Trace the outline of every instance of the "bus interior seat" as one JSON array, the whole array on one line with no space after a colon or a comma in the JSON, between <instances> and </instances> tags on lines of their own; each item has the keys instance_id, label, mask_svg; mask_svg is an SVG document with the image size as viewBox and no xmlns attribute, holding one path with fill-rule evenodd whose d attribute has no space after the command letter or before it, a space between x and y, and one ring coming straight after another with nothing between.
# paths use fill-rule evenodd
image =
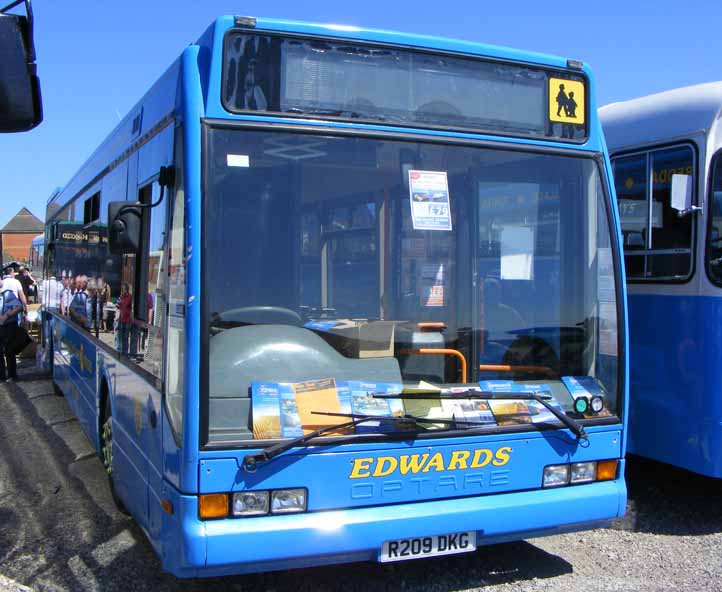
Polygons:
<instances>
[{"instance_id":1,"label":"bus interior seat","mask_svg":"<svg viewBox=\"0 0 722 592\"><path fill-rule=\"evenodd\" d=\"M502 364L514 366L542 366L548 368L558 374L560 369L560 360L553 348L547 341L539 337L531 335L521 335L511 343L502 358Z\"/></svg>"},{"instance_id":2,"label":"bus interior seat","mask_svg":"<svg viewBox=\"0 0 722 592\"><path fill-rule=\"evenodd\" d=\"M299 382L332 377L338 380L353 380L394 383L400 384L402 380L398 362L393 357L360 359L350 359L341 355L314 332L289 325L271 324L260 324L232 328L213 336L209 343L210 375L209 381L210 391L209 410L210 438L235 439L248 438L252 431L250 387L252 381L283 382Z\"/></svg>"},{"instance_id":3,"label":"bus interior seat","mask_svg":"<svg viewBox=\"0 0 722 592\"><path fill-rule=\"evenodd\" d=\"M405 378L412 381L423 380L438 383L446 383L445 376L446 359L444 355L433 356L403 353L408 350L417 350L422 348L435 349L442 349L447 347L444 336L440 331L424 331L399 329L395 338L395 349L401 370Z\"/></svg>"}]
</instances>

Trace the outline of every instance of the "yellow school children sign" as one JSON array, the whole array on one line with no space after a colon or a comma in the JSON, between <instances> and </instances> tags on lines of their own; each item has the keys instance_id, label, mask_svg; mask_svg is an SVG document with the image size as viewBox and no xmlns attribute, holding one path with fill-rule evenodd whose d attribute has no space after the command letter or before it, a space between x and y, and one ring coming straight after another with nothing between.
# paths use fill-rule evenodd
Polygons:
<instances>
[{"instance_id":1,"label":"yellow school children sign","mask_svg":"<svg viewBox=\"0 0 722 592\"><path fill-rule=\"evenodd\" d=\"M585 124L585 88L583 82L571 80L555 78L549 78L549 120L555 122L577 124Z\"/></svg>"}]
</instances>

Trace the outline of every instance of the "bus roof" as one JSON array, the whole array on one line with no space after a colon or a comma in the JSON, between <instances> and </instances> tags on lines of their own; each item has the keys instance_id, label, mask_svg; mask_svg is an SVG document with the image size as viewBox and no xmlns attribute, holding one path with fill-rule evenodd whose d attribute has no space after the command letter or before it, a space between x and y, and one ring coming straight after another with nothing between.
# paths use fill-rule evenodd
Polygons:
<instances>
[{"instance_id":1,"label":"bus roof","mask_svg":"<svg viewBox=\"0 0 722 592\"><path fill-rule=\"evenodd\" d=\"M599 113L607 143L610 151L646 144L652 144L693 135L708 129L722 113L722 81L718 81L675 89L627 101L612 103L600 108Z\"/></svg>"},{"instance_id":2,"label":"bus roof","mask_svg":"<svg viewBox=\"0 0 722 592\"><path fill-rule=\"evenodd\" d=\"M258 17L254 28L259 31L273 31L315 35L391 44L413 48L452 52L506 60L510 60L562 68L567 68L567 58L554 55L452 38L354 26L315 23ZM219 31L225 31L235 26L236 20L254 17L223 16L218 18L215 24Z\"/></svg>"},{"instance_id":3,"label":"bus roof","mask_svg":"<svg viewBox=\"0 0 722 592\"><path fill-rule=\"evenodd\" d=\"M578 61L552 55L447 38L332 24L322 24L262 18L242 17L228 15L219 17L201 34L195 44L210 51L222 47L222 38L229 29L239 26L239 19L250 18L255 24L250 30L308 35L319 35L361 41L391 44L413 48L472 55L498 60L506 60L561 69L572 68L592 79L588 65ZM84 197L100 189L101 172L112 162L120 158L135 143L156 126L163 126L175 108L177 84L180 72L180 58L177 58L99 145L65 186L53 192L47 202L46 221L54 218L65 205L79 197ZM212 117L215 112L208 111L208 101L213 91L208 90L209 84L214 81L210 68L221 63L219 58L212 64L204 64L202 70L206 116ZM589 114L595 113L594 93L590 92Z\"/></svg>"}]
</instances>

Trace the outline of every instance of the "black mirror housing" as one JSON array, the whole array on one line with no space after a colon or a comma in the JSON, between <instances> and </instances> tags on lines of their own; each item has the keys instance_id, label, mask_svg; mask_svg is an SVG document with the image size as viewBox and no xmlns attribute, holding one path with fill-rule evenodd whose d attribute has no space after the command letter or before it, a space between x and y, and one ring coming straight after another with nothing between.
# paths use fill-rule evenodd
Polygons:
<instances>
[{"instance_id":1,"label":"black mirror housing","mask_svg":"<svg viewBox=\"0 0 722 592\"><path fill-rule=\"evenodd\" d=\"M135 253L140 249L142 210L140 202L117 201L108 203L108 249L111 254L118 254Z\"/></svg>"},{"instance_id":2,"label":"black mirror housing","mask_svg":"<svg viewBox=\"0 0 722 592\"><path fill-rule=\"evenodd\" d=\"M39 79L36 74L36 69L31 28L28 18L20 15L0 13L0 132L18 132L30 130L42 122L42 112Z\"/></svg>"}]
</instances>

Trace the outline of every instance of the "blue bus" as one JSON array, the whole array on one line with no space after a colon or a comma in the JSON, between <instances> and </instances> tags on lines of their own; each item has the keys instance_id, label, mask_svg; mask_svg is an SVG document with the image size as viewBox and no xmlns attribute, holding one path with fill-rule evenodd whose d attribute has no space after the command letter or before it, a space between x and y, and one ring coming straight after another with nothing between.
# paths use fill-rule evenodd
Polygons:
<instances>
[{"instance_id":1,"label":"blue bus","mask_svg":"<svg viewBox=\"0 0 722 592\"><path fill-rule=\"evenodd\" d=\"M587 65L577 61L459 41L348 27L229 16L220 18L176 60L48 205L46 268L64 287L65 310L48 310L53 377L103 461L115 501L139 523L167 570L179 577L223 575L357 561L392 561L473 551L480 545L602 526L625 511L626 323L623 265L610 167L596 111L594 79Z\"/></svg>"},{"instance_id":2,"label":"blue bus","mask_svg":"<svg viewBox=\"0 0 722 592\"><path fill-rule=\"evenodd\" d=\"M719 120L722 113L722 83L716 82L677 89L603 107L600 114L612 159L623 237L629 296L630 334L630 452L713 477L722 477L722 402L714 394L722 383L722 370L718 362L722 353L722 338L719 320L722 309L722 163Z\"/></svg>"},{"instance_id":3,"label":"blue bus","mask_svg":"<svg viewBox=\"0 0 722 592\"><path fill-rule=\"evenodd\" d=\"M40 234L32 239L28 258L28 262L32 270L38 270L42 269L44 258L44 235Z\"/></svg>"}]
</instances>

